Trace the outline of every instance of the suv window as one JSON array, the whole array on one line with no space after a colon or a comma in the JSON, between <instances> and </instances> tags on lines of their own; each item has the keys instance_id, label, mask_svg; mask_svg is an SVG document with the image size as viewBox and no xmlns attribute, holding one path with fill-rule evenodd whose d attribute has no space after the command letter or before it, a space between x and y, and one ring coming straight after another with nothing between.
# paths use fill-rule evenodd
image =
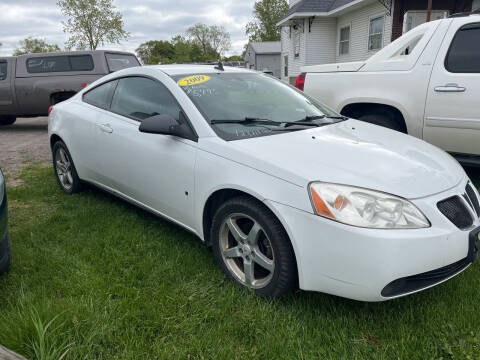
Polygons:
<instances>
[{"instance_id":1,"label":"suv window","mask_svg":"<svg viewBox=\"0 0 480 360\"><path fill-rule=\"evenodd\" d=\"M5 80L7 76L7 62L5 61L0 61L0 81L3 80Z\"/></svg>"},{"instance_id":2,"label":"suv window","mask_svg":"<svg viewBox=\"0 0 480 360\"><path fill-rule=\"evenodd\" d=\"M445 62L445 66L448 71L454 73L480 73L480 49L477 45L480 38L480 23L473 23L464 26L458 30L452 42Z\"/></svg>"},{"instance_id":3,"label":"suv window","mask_svg":"<svg viewBox=\"0 0 480 360\"><path fill-rule=\"evenodd\" d=\"M105 56L107 61L108 67L110 72L114 72L123 69L137 66L141 66L138 60L134 55L119 54L111 53L106 53Z\"/></svg>"},{"instance_id":4,"label":"suv window","mask_svg":"<svg viewBox=\"0 0 480 360\"><path fill-rule=\"evenodd\" d=\"M163 85L156 81L148 78L140 77L127 77L120 79L116 88L112 101L111 110L117 113L134 119L140 121L152 116L164 114L168 114L179 121L180 107L172 95Z\"/></svg>"},{"instance_id":5,"label":"suv window","mask_svg":"<svg viewBox=\"0 0 480 360\"><path fill-rule=\"evenodd\" d=\"M110 102L112 93L116 84L116 80L101 85L94 88L83 95L83 100L88 103L97 106L104 108L110 108Z\"/></svg>"},{"instance_id":6,"label":"suv window","mask_svg":"<svg viewBox=\"0 0 480 360\"><path fill-rule=\"evenodd\" d=\"M28 73L41 73L60 72L83 71L91 71L94 67L93 60L91 55L75 55L71 56L57 56L39 57L29 58L26 64Z\"/></svg>"}]
</instances>

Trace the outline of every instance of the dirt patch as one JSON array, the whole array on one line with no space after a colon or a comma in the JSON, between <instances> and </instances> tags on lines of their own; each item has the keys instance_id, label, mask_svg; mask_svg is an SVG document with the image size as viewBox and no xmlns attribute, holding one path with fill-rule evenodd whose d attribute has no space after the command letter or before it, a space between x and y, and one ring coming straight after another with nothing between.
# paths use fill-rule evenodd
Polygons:
<instances>
[{"instance_id":1,"label":"dirt patch","mask_svg":"<svg viewBox=\"0 0 480 360\"><path fill-rule=\"evenodd\" d=\"M22 182L18 177L22 169L27 166L34 164L45 166L50 166L51 162L51 153L49 145L47 129L48 127L48 120L45 116L31 119L18 119L16 123L10 126L4 126L0 127L0 167L4 171L7 181L7 186L19 186Z\"/></svg>"}]
</instances>

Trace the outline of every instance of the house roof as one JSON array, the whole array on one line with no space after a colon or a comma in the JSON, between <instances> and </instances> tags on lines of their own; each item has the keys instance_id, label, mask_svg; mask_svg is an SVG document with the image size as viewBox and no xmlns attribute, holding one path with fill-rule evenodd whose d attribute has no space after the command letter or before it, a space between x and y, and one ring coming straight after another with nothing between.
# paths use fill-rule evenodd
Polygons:
<instances>
[{"instance_id":1,"label":"house roof","mask_svg":"<svg viewBox=\"0 0 480 360\"><path fill-rule=\"evenodd\" d=\"M281 51L281 45L280 41L277 41L273 42L252 42L249 44L253 49L256 54L269 54L280 53Z\"/></svg>"},{"instance_id":2,"label":"house roof","mask_svg":"<svg viewBox=\"0 0 480 360\"><path fill-rule=\"evenodd\" d=\"M284 22L292 17L304 15L309 16L313 16L317 14L321 14L326 15L337 10L346 6L361 2L361 0L301 0L294 5L293 5L277 24L278 27Z\"/></svg>"}]
</instances>

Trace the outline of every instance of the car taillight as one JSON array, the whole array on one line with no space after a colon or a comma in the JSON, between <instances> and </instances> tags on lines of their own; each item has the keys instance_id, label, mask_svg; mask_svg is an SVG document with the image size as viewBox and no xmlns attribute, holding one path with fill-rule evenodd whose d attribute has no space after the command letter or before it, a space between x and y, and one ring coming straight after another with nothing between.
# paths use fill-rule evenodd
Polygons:
<instances>
[{"instance_id":1,"label":"car taillight","mask_svg":"<svg viewBox=\"0 0 480 360\"><path fill-rule=\"evenodd\" d=\"M83 88L87 87L88 85L88 83L82 83L81 86Z\"/></svg>"},{"instance_id":2,"label":"car taillight","mask_svg":"<svg viewBox=\"0 0 480 360\"><path fill-rule=\"evenodd\" d=\"M54 107L53 105L49 107L48 112L48 114L49 116L52 111Z\"/></svg>"},{"instance_id":3,"label":"car taillight","mask_svg":"<svg viewBox=\"0 0 480 360\"><path fill-rule=\"evenodd\" d=\"M306 73L303 73L299 74L296 80L296 82L295 87L302 91L304 91L304 87L305 83Z\"/></svg>"}]
</instances>

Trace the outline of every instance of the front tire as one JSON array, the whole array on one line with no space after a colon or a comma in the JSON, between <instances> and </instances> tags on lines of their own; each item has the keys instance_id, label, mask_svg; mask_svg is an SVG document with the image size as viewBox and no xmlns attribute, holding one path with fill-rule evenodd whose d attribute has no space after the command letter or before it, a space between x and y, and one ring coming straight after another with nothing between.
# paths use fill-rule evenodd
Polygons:
<instances>
[{"instance_id":1,"label":"front tire","mask_svg":"<svg viewBox=\"0 0 480 360\"><path fill-rule=\"evenodd\" d=\"M214 216L211 231L212 246L215 258L222 270L228 277L244 287L251 288L259 295L266 297L278 297L291 290L297 286L298 272L294 252L289 238L285 230L277 218L262 204L256 200L244 196L231 199L221 205Z\"/></svg>"},{"instance_id":2,"label":"front tire","mask_svg":"<svg viewBox=\"0 0 480 360\"><path fill-rule=\"evenodd\" d=\"M70 153L67 148L65 144L61 141L57 141L53 146L52 150L53 156L53 164L57 180L62 190L66 193L70 195L82 191L82 183L78 175Z\"/></svg>"},{"instance_id":3,"label":"front tire","mask_svg":"<svg viewBox=\"0 0 480 360\"><path fill-rule=\"evenodd\" d=\"M6 126L14 124L16 121L16 117L14 116L0 116L0 126Z\"/></svg>"}]
</instances>

